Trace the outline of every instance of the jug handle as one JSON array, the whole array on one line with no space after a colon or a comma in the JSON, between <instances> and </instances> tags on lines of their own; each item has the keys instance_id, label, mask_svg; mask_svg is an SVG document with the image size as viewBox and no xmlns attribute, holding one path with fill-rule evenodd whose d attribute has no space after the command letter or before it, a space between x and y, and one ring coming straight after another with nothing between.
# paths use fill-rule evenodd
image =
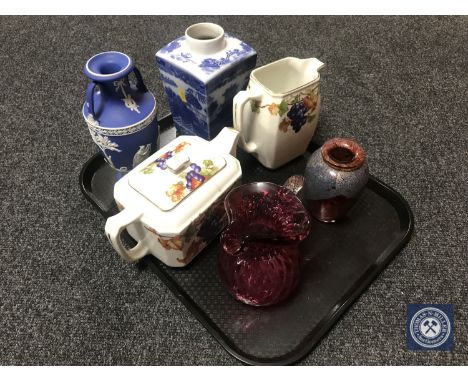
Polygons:
<instances>
[{"instance_id":1,"label":"jug handle","mask_svg":"<svg viewBox=\"0 0 468 382\"><path fill-rule=\"evenodd\" d=\"M305 177L301 175L292 175L283 183L283 187L285 187L290 190L303 202L303 189L305 181Z\"/></svg>"},{"instance_id":2,"label":"jug handle","mask_svg":"<svg viewBox=\"0 0 468 382\"><path fill-rule=\"evenodd\" d=\"M123 259L129 262L133 262L140 259L149 253L149 249L144 240L138 242L137 245L130 249L125 248L121 239L121 233L130 224L140 219L143 214L141 211L128 209L124 209L119 213L107 219L105 230L107 237L114 248Z\"/></svg>"},{"instance_id":3,"label":"jug handle","mask_svg":"<svg viewBox=\"0 0 468 382\"><path fill-rule=\"evenodd\" d=\"M94 109L94 94L95 88L98 84L93 81L88 84L86 91L85 100L88 106L88 109L94 120L97 122Z\"/></svg>"},{"instance_id":4,"label":"jug handle","mask_svg":"<svg viewBox=\"0 0 468 382\"><path fill-rule=\"evenodd\" d=\"M242 129L243 113L246 103L252 100L260 100L262 95L251 96L248 91L241 91L236 94L233 100L234 129L239 131L240 140L241 144L246 151L250 153L255 152L258 146L253 142L247 142L243 133L242 134ZM243 131L247 134L250 127L246 130Z\"/></svg>"}]
</instances>

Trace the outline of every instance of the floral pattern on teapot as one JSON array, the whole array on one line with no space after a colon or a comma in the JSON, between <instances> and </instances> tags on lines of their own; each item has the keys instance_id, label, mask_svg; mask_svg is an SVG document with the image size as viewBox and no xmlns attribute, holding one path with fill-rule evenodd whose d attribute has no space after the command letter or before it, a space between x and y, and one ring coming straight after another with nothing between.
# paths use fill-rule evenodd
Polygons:
<instances>
[{"instance_id":1,"label":"floral pattern on teapot","mask_svg":"<svg viewBox=\"0 0 468 382\"><path fill-rule=\"evenodd\" d=\"M181 235L170 237L160 235L151 227L144 225L145 229L157 236L158 241L165 250L172 250L180 252L177 256L177 261L182 264L188 264L202 249L206 247L208 243L212 241L227 224L227 217L224 206L224 199L227 193L227 191L217 199L205 212L195 219Z\"/></svg>"},{"instance_id":2,"label":"floral pattern on teapot","mask_svg":"<svg viewBox=\"0 0 468 382\"><path fill-rule=\"evenodd\" d=\"M280 103L274 103L262 105L260 101L251 100L251 106L252 112L260 113L261 109L267 108L267 109L272 116L278 116L283 117L280 122L278 127L280 131L286 133L291 130L298 133L306 123L312 123L317 116L317 107L319 99L319 86L317 86L304 93L300 93L291 98L282 100Z\"/></svg>"},{"instance_id":3,"label":"floral pattern on teapot","mask_svg":"<svg viewBox=\"0 0 468 382\"><path fill-rule=\"evenodd\" d=\"M177 145L174 149L166 152L153 162L144 167L141 172L145 174L152 174L156 168L163 170L167 169L166 161L174 156L174 154L180 153L182 151L190 145L190 143L183 141Z\"/></svg>"},{"instance_id":4,"label":"floral pattern on teapot","mask_svg":"<svg viewBox=\"0 0 468 382\"><path fill-rule=\"evenodd\" d=\"M191 163L188 170L182 172L179 176L182 180L172 185L166 194L174 202L178 202L187 195L209 179L219 171L219 167L215 166L212 160L204 160L201 165L195 163Z\"/></svg>"}]
</instances>

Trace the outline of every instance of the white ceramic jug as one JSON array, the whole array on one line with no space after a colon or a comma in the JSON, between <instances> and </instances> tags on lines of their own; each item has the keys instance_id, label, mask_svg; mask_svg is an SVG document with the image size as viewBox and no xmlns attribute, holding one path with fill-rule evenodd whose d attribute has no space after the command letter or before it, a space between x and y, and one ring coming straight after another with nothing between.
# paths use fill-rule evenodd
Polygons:
<instances>
[{"instance_id":1,"label":"white ceramic jug","mask_svg":"<svg viewBox=\"0 0 468 382\"><path fill-rule=\"evenodd\" d=\"M287 57L251 71L249 84L246 91L239 92L234 98L233 108L234 120L234 128L240 132L240 146L259 160L265 167L274 169L305 153L316 129L320 110L320 76L319 71L325 65L316 58L303 59ZM250 107L245 107L248 102Z\"/></svg>"}]
</instances>

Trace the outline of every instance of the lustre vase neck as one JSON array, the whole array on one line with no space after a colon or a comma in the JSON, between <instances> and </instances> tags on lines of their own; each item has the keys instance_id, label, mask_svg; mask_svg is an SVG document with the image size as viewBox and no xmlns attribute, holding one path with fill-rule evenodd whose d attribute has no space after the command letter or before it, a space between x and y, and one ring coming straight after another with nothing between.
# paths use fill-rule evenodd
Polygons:
<instances>
[{"instance_id":1,"label":"lustre vase neck","mask_svg":"<svg viewBox=\"0 0 468 382\"><path fill-rule=\"evenodd\" d=\"M363 164L365 160L365 153L361 146L360 146L354 141L350 139L340 138L334 138L329 140L322 146L321 151L322 158L327 164L335 169L343 171L354 171L360 168Z\"/></svg>"}]
</instances>

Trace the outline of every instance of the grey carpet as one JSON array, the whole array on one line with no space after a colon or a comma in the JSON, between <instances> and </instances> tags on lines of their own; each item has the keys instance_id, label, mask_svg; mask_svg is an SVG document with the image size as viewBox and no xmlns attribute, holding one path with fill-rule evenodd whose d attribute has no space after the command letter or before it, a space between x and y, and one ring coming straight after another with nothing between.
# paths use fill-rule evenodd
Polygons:
<instances>
[{"instance_id":1,"label":"grey carpet","mask_svg":"<svg viewBox=\"0 0 468 382\"><path fill-rule=\"evenodd\" d=\"M229 32L251 44L258 52L258 66L286 56L318 57L328 65L323 72L323 110L315 140L318 144L333 136L353 136L367 149L371 173L401 192L413 209L416 225L412 240L313 351L300 363L310 365L391 365L468 365L467 249L467 56L468 17L284 17L0 17L0 101L1 135L0 156L3 172L0 178L1 205L0 294L0 364L76 365L165 364L239 364L210 335L152 272L122 263L103 235L104 221L80 193L77 180L81 166L96 150L80 114L86 81L81 69L88 57L103 50L122 50L133 57L159 102L160 116L169 111L153 58L157 49L181 34L192 23L207 20L221 24ZM406 303L452 303L455 307L455 352L411 352L406 350L405 321Z\"/></svg>"}]
</instances>

